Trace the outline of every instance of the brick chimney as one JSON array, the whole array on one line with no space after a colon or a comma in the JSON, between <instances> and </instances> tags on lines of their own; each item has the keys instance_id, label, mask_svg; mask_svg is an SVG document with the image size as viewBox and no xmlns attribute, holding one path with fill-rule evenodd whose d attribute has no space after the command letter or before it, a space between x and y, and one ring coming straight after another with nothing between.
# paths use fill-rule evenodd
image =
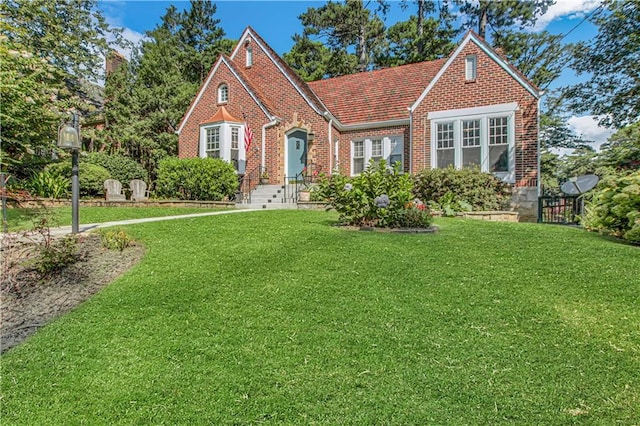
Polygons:
<instances>
[{"instance_id":1,"label":"brick chimney","mask_svg":"<svg viewBox=\"0 0 640 426\"><path fill-rule=\"evenodd\" d=\"M105 62L105 70L107 76L116 71L120 65L126 61L125 57L117 51L113 50L106 56Z\"/></svg>"}]
</instances>

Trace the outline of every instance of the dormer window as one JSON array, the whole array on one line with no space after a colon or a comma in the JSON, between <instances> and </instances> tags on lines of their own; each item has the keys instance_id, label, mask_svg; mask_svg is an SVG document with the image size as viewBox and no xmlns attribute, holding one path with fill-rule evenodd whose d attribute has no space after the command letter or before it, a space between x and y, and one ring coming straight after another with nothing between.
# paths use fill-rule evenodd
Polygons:
<instances>
[{"instance_id":1,"label":"dormer window","mask_svg":"<svg viewBox=\"0 0 640 426\"><path fill-rule=\"evenodd\" d=\"M465 60L465 77L466 81L475 81L477 76L477 55L468 55Z\"/></svg>"},{"instance_id":2,"label":"dormer window","mask_svg":"<svg viewBox=\"0 0 640 426\"><path fill-rule=\"evenodd\" d=\"M227 103L228 101L229 96L228 87L226 84L221 84L218 88L218 103Z\"/></svg>"},{"instance_id":3,"label":"dormer window","mask_svg":"<svg viewBox=\"0 0 640 426\"><path fill-rule=\"evenodd\" d=\"M251 47L247 47L246 50L246 66L247 68L252 66L253 64L253 51Z\"/></svg>"}]
</instances>

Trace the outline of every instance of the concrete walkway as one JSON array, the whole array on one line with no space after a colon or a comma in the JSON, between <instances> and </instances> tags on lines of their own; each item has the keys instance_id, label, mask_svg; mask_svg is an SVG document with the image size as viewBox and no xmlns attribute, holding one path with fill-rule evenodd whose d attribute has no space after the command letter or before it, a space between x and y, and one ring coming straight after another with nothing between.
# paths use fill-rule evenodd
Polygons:
<instances>
[{"instance_id":1,"label":"concrete walkway","mask_svg":"<svg viewBox=\"0 0 640 426\"><path fill-rule=\"evenodd\" d=\"M96 229L117 226L129 225L142 223L163 221L210 216L241 213L258 211L260 210L244 209L236 209L234 210L229 210L209 212L170 216L134 219L90 224L80 224L79 229L79 233L91 231ZM51 228L51 235L56 236L71 234L72 228L71 226L62 226L64 227ZM3 238L6 234L2 234Z\"/></svg>"}]
</instances>

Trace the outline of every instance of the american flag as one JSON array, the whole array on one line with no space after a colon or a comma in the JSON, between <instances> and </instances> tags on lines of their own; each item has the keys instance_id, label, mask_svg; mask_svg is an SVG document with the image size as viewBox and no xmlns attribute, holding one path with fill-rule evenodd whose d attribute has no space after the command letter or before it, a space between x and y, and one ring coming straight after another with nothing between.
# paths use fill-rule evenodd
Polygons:
<instances>
[{"instance_id":1,"label":"american flag","mask_svg":"<svg viewBox=\"0 0 640 426\"><path fill-rule=\"evenodd\" d=\"M252 142L253 138L253 133L248 124L248 122L245 126L244 133L244 137L245 151L248 152Z\"/></svg>"}]
</instances>

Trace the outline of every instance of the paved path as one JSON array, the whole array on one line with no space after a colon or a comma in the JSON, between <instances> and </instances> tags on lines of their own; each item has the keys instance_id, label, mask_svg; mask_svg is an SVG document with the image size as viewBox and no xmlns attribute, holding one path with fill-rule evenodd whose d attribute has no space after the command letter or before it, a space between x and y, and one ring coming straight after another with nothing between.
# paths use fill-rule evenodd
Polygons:
<instances>
[{"instance_id":1,"label":"paved path","mask_svg":"<svg viewBox=\"0 0 640 426\"><path fill-rule=\"evenodd\" d=\"M90 224L80 224L79 231L81 233L96 229L114 226L128 225L142 223L181 219L200 217L250 212L254 212L259 210L243 209L237 209L235 210L229 210L209 212L170 216L134 219ZM51 228L51 234L55 236L70 234L72 226L62 226L64 227ZM2 234L3 238L6 234Z\"/></svg>"}]
</instances>

